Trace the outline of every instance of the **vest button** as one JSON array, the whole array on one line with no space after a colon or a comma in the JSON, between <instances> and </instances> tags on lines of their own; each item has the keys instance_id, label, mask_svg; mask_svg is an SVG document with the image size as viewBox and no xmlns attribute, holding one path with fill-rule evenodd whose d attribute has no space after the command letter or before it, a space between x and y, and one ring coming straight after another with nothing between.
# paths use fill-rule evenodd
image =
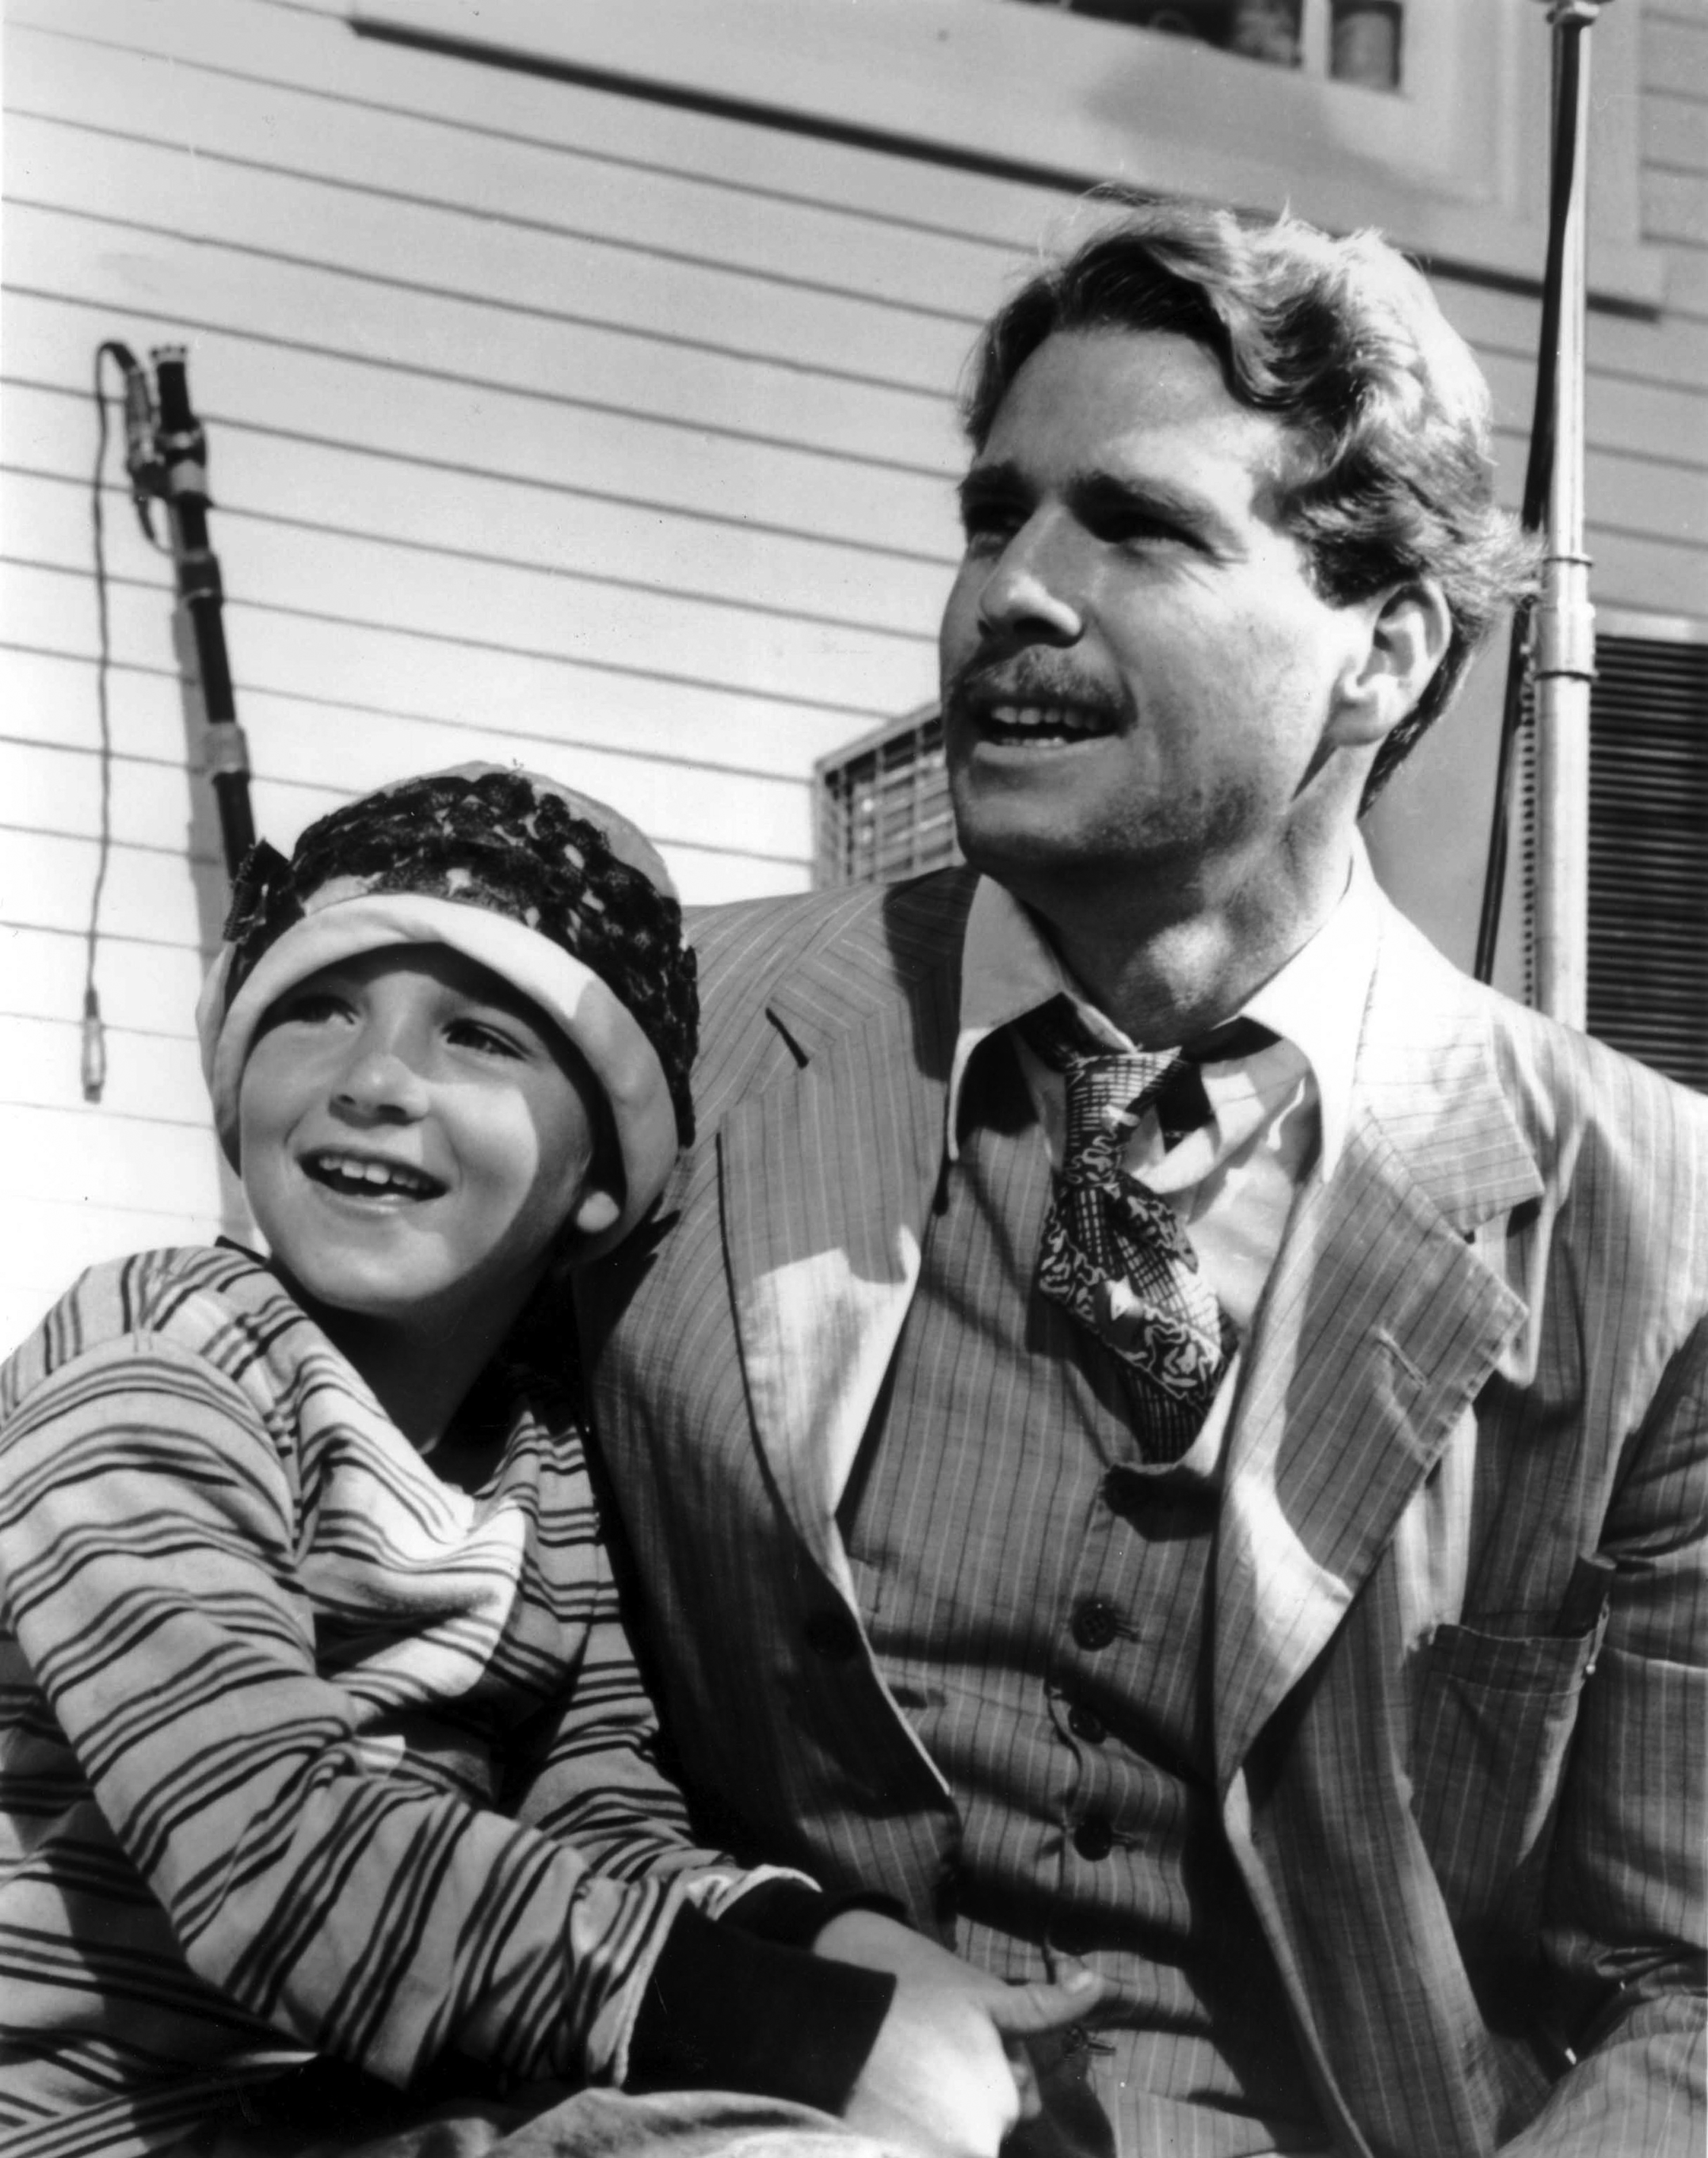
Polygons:
<instances>
[{"instance_id":1,"label":"vest button","mask_svg":"<svg viewBox=\"0 0 1708 2158\"><path fill-rule=\"evenodd\" d=\"M1099 1861L1107 1856L1114 1846L1115 1839L1109 1820L1101 1815L1092 1815L1080 1823L1074 1831L1072 1840L1076 1849L1081 1856L1092 1862Z\"/></svg>"},{"instance_id":2,"label":"vest button","mask_svg":"<svg viewBox=\"0 0 1708 2158\"><path fill-rule=\"evenodd\" d=\"M1102 1598L1093 1596L1083 1599L1075 1609L1071 1624L1071 1634L1079 1645L1088 1650L1099 1651L1109 1646L1115 1640L1121 1629L1118 1616L1112 1606Z\"/></svg>"},{"instance_id":3,"label":"vest button","mask_svg":"<svg viewBox=\"0 0 1708 2158\"><path fill-rule=\"evenodd\" d=\"M1107 1471L1103 1484L1103 1499L1112 1511L1124 1520L1136 1520L1146 1511L1157 1495L1154 1478L1130 1467L1117 1465Z\"/></svg>"},{"instance_id":4,"label":"vest button","mask_svg":"<svg viewBox=\"0 0 1708 2158\"><path fill-rule=\"evenodd\" d=\"M804 1630L806 1641L815 1655L825 1661L844 1662L854 1660L860 1652L859 1634L853 1618L842 1609L826 1609L813 1613L807 1620Z\"/></svg>"},{"instance_id":5,"label":"vest button","mask_svg":"<svg viewBox=\"0 0 1708 2158\"><path fill-rule=\"evenodd\" d=\"M1082 1706L1076 1705L1070 1711L1067 1721L1070 1731L1084 1742L1093 1745L1101 1745L1107 1738L1107 1727L1102 1721L1095 1712Z\"/></svg>"}]
</instances>

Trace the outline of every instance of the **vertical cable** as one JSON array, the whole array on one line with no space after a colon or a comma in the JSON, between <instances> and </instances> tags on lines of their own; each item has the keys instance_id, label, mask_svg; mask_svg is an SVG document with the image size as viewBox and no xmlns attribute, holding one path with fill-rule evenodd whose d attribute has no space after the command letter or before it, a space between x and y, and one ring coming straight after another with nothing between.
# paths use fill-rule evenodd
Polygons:
<instances>
[{"instance_id":1,"label":"vertical cable","mask_svg":"<svg viewBox=\"0 0 1708 2158\"><path fill-rule=\"evenodd\" d=\"M102 365L108 354L118 358L112 345L97 347L93 386L99 427L90 496L97 625L96 697L99 724L100 803L96 865L89 914L81 1026L80 1067L83 1098L92 1104L101 1102L106 1076L106 1043L96 981L96 965L101 906L111 849L111 782L112 745L109 696L111 647L102 482L108 438L108 414L102 386Z\"/></svg>"}]
</instances>

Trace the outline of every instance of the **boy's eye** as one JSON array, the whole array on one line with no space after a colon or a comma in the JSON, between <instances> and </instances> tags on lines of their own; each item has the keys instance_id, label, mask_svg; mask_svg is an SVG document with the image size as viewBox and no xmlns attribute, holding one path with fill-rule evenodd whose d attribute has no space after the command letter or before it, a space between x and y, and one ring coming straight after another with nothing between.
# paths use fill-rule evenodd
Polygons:
<instances>
[{"instance_id":1,"label":"boy's eye","mask_svg":"<svg viewBox=\"0 0 1708 2158\"><path fill-rule=\"evenodd\" d=\"M493 1023L465 1016L452 1021L447 1029L447 1038L456 1045L472 1048L487 1055L513 1059L521 1058L525 1053L522 1046L510 1033Z\"/></svg>"},{"instance_id":2,"label":"boy's eye","mask_svg":"<svg viewBox=\"0 0 1708 2158\"><path fill-rule=\"evenodd\" d=\"M348 1001L328 989L305 989L287 994L274 1007L269 1016L269 1024L292 1023L312 1025L324 1024L350 1014Z\"/></svg>"}]
</instances>

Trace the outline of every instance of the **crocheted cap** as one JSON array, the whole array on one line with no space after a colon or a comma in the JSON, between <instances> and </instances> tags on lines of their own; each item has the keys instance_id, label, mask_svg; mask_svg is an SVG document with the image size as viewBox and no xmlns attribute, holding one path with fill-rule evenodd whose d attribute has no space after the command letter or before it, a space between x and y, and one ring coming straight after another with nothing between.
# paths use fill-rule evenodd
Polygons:
<instances>
[{"instance_id":1,"label":"crocheted cap","mask_svg":"<svg viewBox=\"0 0 1708 2158\"><path fill-rule=\"evenodd\" d=\"M238 878L222 948L204 990L197 1020L221 1145L237 1164L239 1083L260 1022L278 996L323 967L374 948L404 943L443 943L484 965L536 1004L582 1054L607 1096L622 1157L625 1188L620 1219L586 1256L615 1243L650 1206L693 1127L689 1080L698 1035L695 957L683 938L680 906L663 863L643 834L612 809L539 774L472 763L388 786L330 813L303 832L289 861L264 844L254 850Z\"/></svg>"}]
</instances>

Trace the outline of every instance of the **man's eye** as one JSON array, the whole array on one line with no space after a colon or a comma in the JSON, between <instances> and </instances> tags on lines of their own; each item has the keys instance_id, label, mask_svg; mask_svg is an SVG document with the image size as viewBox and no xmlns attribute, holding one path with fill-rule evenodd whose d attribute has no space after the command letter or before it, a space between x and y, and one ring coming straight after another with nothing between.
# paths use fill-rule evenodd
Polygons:
<instances>
[{"instance_id":1,"label":"man's eye","mask_svg":"<svg viewBox=\"0 0 1708 2158\"><path fill-rule=\"evenodd\" d=\"M1117 545L1143 545L1168 543L1183 536L1164 519L1138 511L1112 512L1096 521L1092 528L1097 536L1107 543Z\"/></svg>"},{"instance_id":2,"label":"man's eye","mask_svg":"<svg viewBox=\"0 0 1708 2158\"><path fill-rule=\"evenodd\" d=\"M969 551L1002 546L1023 526L1031 511L1027 496L997 476L974 472L957 489L957 504L963 537Z\"/></svg>"},{"instance_id":3,"label":"man's eye","mask_svg":"<svg viewBox=\"0 0 1708 2158\"><path fill-rule=\"evenodd\" d=\"M962 511L962 523L966 548L968 553L998 550L1006 545L1024 522L1024 514L1015 509L994 504L968 505Z\"/></svg>"}]
</instances>

